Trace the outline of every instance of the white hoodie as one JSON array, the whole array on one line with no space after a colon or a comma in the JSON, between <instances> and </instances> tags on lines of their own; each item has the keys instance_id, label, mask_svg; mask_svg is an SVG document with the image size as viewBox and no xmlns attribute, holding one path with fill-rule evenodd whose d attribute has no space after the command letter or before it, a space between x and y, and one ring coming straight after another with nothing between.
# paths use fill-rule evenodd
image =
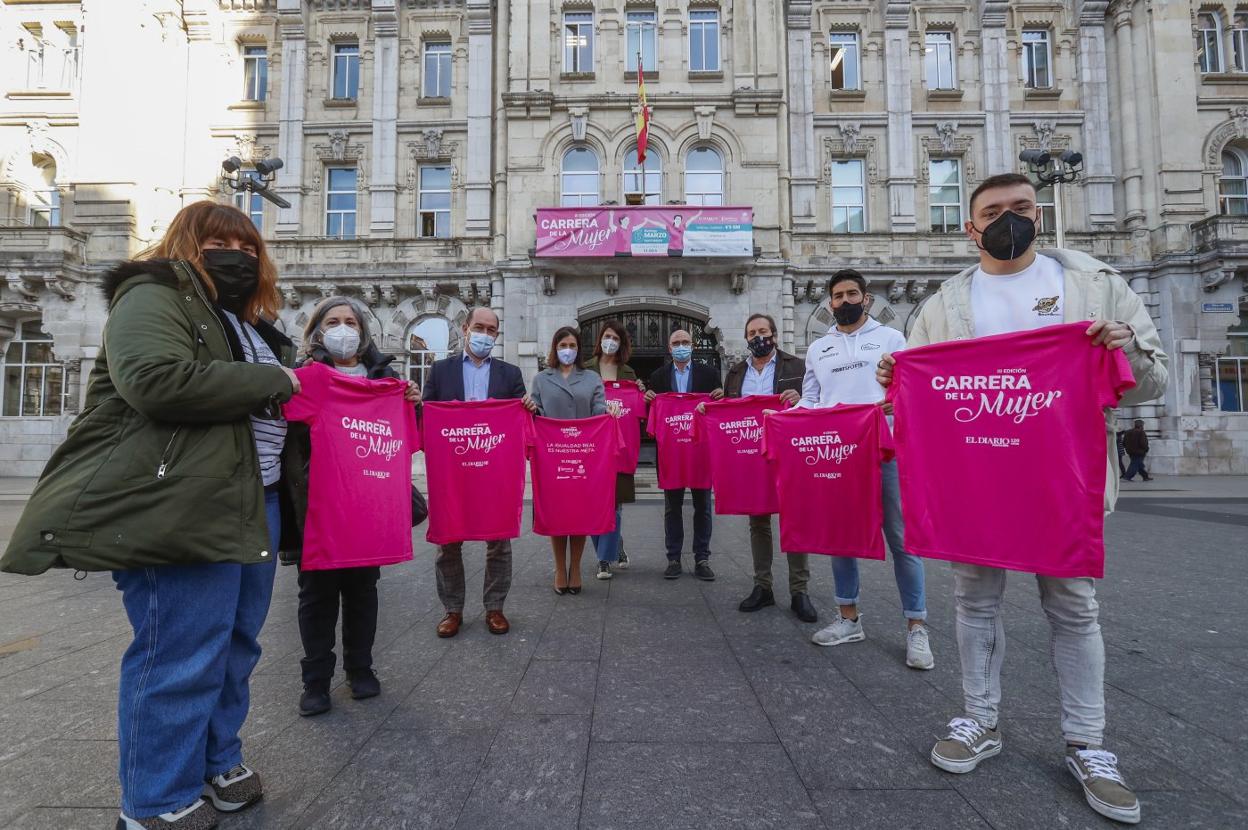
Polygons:
<instances>
[{"instance_id":1,"label":"white hoodie","mask_svg":"<svg viewBox=\"0 0 1248 830\"><path fill-rule=\"evenodd\" d=\"M884 399L885 391L876 380L876 369L880 356L902 350L905 346L905 337L900 331L883 325L868 316L867 323L851 334L841 333L834 324L827 333L809 346L805 361L806 369L803 381L801 407L820 408L842 403L852 404L877 403Z\"/></svg>"}]
</instances>

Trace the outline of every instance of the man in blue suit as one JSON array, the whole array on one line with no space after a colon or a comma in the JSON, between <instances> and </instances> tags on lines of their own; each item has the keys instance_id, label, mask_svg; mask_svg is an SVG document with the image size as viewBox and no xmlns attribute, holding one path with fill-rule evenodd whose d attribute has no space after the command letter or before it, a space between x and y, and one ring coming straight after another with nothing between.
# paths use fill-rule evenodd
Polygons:
<instances>
[{"instance_id":1,"label":"man in blue suit","mask_svg":"<svg viewBox=\"0 0 1248 830\"><path fill-rule=\"evenodd\" d=\"M530 410L535 409L527 394L520 368L492 356L499 330L499 318L490 308L472 308L463 326L463 351L435 362L430 369L422 395L423 401L473 401L491 399L521 399ZM436 559L437 591L447 613L437 626L437 635L444 638L456 636L462 624L466 590L461 541L440 546ZM488 630L494 634L506 634L510 627L502 609L510 587L512 574L512 551L510 539L487 542L483 599Z\"/></svg>"},{"instance_id":2,"label":"man in blue suit","mask_svg":"<svg viewBox=\"0 0 1248 830\"><path fill-rule=\"evenodd\" d=\"M709 393L713 399L723 398L724 394L718 372L711 367L692 361L692 336L687 330L675 330L669 337L669 352L672 358L650 376L646 400L651 402L657 394L670 392ZM712 518L711 490L707 489L691 489L694 512L693 550L695 559L695 576L706 581L714 580L715 576L709 565ZM681 559L684 537L683 513L684 489L665 490L665 544L668 562L664 575L666 579L678 579L682 572Z\"/></svg>"}]
</instances>

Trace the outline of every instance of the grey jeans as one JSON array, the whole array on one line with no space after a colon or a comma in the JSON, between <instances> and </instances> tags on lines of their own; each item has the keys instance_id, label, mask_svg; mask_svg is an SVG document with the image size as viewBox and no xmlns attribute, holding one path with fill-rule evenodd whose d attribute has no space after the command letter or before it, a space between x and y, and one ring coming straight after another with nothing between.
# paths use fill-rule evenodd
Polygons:
<instances>
[{"instance_id":1,"label":"grey jeans","mask_svg":"<svg viewBox=\"0 0 1248 830\"><path fill-rule=\"evenodd\" d=\"M750 515L749 520L749 528L755 585L768 590L773 588L772 567L774 546L773 545L772 515ZM784 555L787 562L789 590L791 595L807 592L810 575L807 553Z\"/></svg>"},{"instance_id":2,"label":"grey jeans","mask_svg":"<svg viewBox=\"0 0 1248 830\"><path fill-rule=\"evenodd\" d=\"M1099 623L1094 581L1090 578L1061 578L1036 576L1042 608L1050 623L1050 656L1058 677L1063 738L1070 743L1098 745L1102 743L1105 720L1104 689L1105 652ZM1005 637L1001 607L1008 571L954 562L958 646L961 660L966 714L987 728L996 728L1002 691L1000 675L1005 651Z\"/></svg>"},{"instance_id":3,"label":"grey jeans","mask_svg":"<svg viewBox=\"0 0 1248 830\"><path fill-rule=\"evenodd\" d=\"M462 613L466 597L465 574L462 556L463 542L441 545L436 558L437 584L438 594L447 612ZM512 580L512 551L510 539L486 542L486 556L483 595L484 610L502 610Z\"/></svg>"}]
</instances>

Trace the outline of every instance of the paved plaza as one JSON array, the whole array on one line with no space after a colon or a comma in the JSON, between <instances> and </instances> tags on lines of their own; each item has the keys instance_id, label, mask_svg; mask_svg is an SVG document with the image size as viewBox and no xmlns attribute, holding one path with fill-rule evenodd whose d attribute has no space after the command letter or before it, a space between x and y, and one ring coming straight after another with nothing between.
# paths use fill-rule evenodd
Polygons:
<instances>
[{"instance_id":1,"label":"paved plaza","mask_svg":"<svg viewBox=\"0 0 1248 830\"><path fill-rule=\"evenodd\" d=\"M246 760L265 777L266 799L249 813L222 819L222 829L263 828L746 828L963 829L1088 828L1116 826L1092 813L1063 766L1055 681L1048 657L1048 630L1030 576L1012 575L1007 601L1003 754L963 777L932 768L926 754L961 701L949 566L928 563L928 600L936 669L925 673L905 668L899 601L888 564L863 564L864 643L822 650L808 641L833 608L829 563L815 561L812 591L822 622L802 625L783 606L748 615L735 609L750 587L747 524L742 517L717 517L712 545L718 581L662 580L661 502L646 500L625 508L625 539L634 567L608 583L593 581L592 555L586 555L584 594L558 597L552 592L549 544L527 533L516 543L515 582L506 609L514 627L505 638L488 635L479 602L483 546L470 545L468 625L454 640L438 640L432 549L420 536L415 562L384 571L376 661L384 695L356 703L337 685L332 713L307 720L296 713L300 681L294 568L280 568L244 736ZM1243 479L1162 479L1132 486L1108 526L1107 575L1099 591L1107 654L1108 747L1122 756L1124 772L1141 797L1145 827L1230 829L1248 826L1248 482ZM109 828L117 815L115 719L118 661L130 637L118 594L109 575L55 572L35 579L0 575L0 828ZM12 529L31 482L0 479L0 544Z\"/></svg>"}]
</instances>

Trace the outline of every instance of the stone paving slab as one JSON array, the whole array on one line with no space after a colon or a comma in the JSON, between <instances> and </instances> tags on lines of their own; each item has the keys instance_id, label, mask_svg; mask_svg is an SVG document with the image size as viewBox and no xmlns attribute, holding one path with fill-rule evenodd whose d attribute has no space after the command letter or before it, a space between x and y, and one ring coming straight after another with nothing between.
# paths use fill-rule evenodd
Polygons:
<instances>
[{"instance_id":1,"label":"stone paving slab","mask_svg":"<svg viewBox=\"0 0 1248 830\"><path fill-rule=\"evenodd\" d=\"M1048 630L1032 577L1012 574L1005 600L1007 640L1002 728L1007 750L969 776L953 776L932 768L926 754L960 704L950 571L945 563L928 563L929 620L937 668L923 673L904 667L903 619L888 563L862 563L865 643L824 650L808 643L833 608L830 563L813 557L812 595L823 621L804 625L782 605L746 616L735 609L750 588L748 532L744 518L716 517L713 545L717 582L663 581L661 505L642 501L625 509L626 544L635 566L607 583L592 579L592 551L584 559L585 591L577 596L553 594L548 543L527 533L517 543L508 637L487 633L480 604L482 545L469 545L467 622L459 637L441 641L432 631L442 612L434 588L431 548L419 539L416 562L386 569L380 584L381 619L374 659L385 690L379 699L352 701L339 675L330 715L299 718L299 648L295 572L280 568L244 736L246 756L265 777L267 798L251 812L223 819L222 828L847 828L1101 828L1114 826L1090 812L1063 766L1055 681L1048 659ZM1248 502L1186 484L1163 497L1146 495L1108 520L1107 577L1098 589L1107 649L1108 746L1122 755L1125 772L1141 793L1146 827L1248 828L1248 695L1248 621L1243 600L1248 554L1237 518L1248 515ZM116 813L116 674L129 629L109 575L54 573L32 579L0 575L0 827L95 828L111 825ZM16 496L0 503L0 544L21 509ZM0 479L0 493L20 493L12 480ZM776 562L776 584L785 585L784 561Z\"/></svg>"}]
</instances>

